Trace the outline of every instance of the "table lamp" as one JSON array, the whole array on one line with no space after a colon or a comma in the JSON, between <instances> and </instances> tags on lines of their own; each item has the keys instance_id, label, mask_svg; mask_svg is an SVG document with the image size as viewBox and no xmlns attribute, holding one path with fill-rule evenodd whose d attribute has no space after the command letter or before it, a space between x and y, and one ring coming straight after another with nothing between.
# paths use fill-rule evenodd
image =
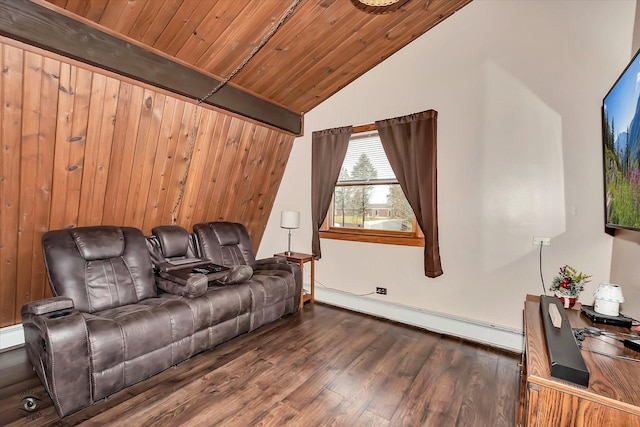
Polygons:
<instances>
[{"instance_id":1,"label":"table lamp","mask_svg":"<svg viewBox=\"0 0 640 427\"><path fill-rule=\"evenodd\" d=\"M281 216L280 227L288 230L288 250L284 253L288 256L292 255L291 246L291 229L295 229L299 228L300 224L300 213L296 211L282 211Z\"/></svg>"},{"instance_id":2,"label":"table lamp","mask_svg":"<svg viewBox=\"0 0 640 427\"><path fill-rule=\"evenodd\" d=\"M624 298L620 286L613 284L601 283L595 293L594 310L598 313L609 316L619 316L619 307L620 303L624 302Z\"/></svg>"}]
</instances>

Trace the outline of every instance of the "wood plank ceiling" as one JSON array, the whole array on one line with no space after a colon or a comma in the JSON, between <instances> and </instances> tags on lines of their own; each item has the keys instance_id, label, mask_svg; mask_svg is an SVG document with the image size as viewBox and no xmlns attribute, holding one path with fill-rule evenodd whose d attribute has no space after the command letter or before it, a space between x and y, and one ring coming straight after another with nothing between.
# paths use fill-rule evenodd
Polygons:
<instances>
[{"instance_id":1,"label":"wood plank ceiling","mask_svg":"<svg viewBox=\"0 0 640 427\"><path fill-rule=\"evenodd\" d=\"M232 81L234 85L296 113L306 113L348 84L471 1L467 0L411 0L393 12L373 15L355 7L351 0L301 0L292 15L265 46ZM153 51L160 52L217 78L224 78L239 65L292 4L293 0L45 0L72 14L94 23L129 41L133 41Z\"/></svg>"}]
</instances>

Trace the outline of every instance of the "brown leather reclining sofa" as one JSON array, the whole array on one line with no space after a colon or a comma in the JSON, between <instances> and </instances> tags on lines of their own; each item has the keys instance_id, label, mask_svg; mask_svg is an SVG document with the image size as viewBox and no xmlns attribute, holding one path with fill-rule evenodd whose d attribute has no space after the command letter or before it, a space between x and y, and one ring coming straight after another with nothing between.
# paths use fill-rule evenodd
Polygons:
<instances>
[{"instance_id":1,"label":"brown leather reclining sofa","mask_svg":"<svg viewBox=\"0 0 640 427\"><path fill-rule=\"evenodd\" d=\"M241 224L220 222L195 225L193 236L179 227L170 226L154 228L154 235L146 238L138 228L99 226L48 231L42 239L45 262L54 297L25 304L21 310L28 356L61 417L82 409L105 397L232 338L298 310L301 293L302 279L299 267L277 258L255 261L247 231ZM160 264L190 265L190 259L199 257L230 268L229 273L241 271L232 281L225 275L215 274L203 282L200 276L189 277L186 283L174 283L158 275ZM184 292L184 286L194 285L192 292Z\"/></svg>"}]
</instances>

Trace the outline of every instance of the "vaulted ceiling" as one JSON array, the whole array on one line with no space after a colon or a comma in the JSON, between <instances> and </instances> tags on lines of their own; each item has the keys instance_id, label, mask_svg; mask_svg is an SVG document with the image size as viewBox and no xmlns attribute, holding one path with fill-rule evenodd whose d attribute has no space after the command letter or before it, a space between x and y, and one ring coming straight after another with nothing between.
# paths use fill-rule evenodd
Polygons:
<instances>
[{"instance_id":1,"label":"vaulted ceiling","mask_svg":"<svg viewBox=\"0 0 640 427\"><path fill-rule=\"evenodd\" d=\"M361 75L457 11L472 0L409 0L396 10L383 14L373 14L354 6L355 0L301 0L289 18L278 30L269 41L231 81L233 85L296 113L306 113ZM92 23L118 37L169 57L218 79L224 79L243 61L295 2L295 0L46 0L51 4L58 6L57 10L79 20ZM34 0L44 5L43 0Z\"/></svg>"}]
</instances>

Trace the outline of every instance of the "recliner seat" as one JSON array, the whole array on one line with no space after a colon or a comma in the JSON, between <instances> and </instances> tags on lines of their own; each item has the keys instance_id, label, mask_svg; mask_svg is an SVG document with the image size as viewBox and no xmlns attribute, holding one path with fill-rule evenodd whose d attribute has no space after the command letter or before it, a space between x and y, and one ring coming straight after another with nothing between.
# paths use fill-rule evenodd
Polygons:
<instances>
[{"instance_id":1,"label":"recliner seat","mask_svg":"<svg viewBox=\"0 0 640 427\"><path fill-rule=\"evenodd\" d=\"M25 343L30 360L51 398L60 417L74 412L126 387L149 377L198 353L264 324L266 319L274 320L297 309L297 303L291 306L289 286L297 287L295 272L289 270L288 276L275 267L271 281L262 274L250 282L219 286L210 286L202 296L194 297L159 292L146 239L140 230L128 227L98 226L50 231L44 234L42 240L45 263L54 297L25 304L22 309ZM274 283L283 281L288 285L279 287ZM270 296L253 301L262 294ZM289 311L279 306L291 307ZM268 308L268 317L263 313Z\"/></svg>"},{"instance_id":2,"label":"recliner seat","mask_svg":"<svg viewBox=\"0 0 640 427\"><path fill-rule=\"evenodd\" d=\"M252 248L250 237L243 224L228 222L209 222L194 225L193 230L199 256L210 260L216 264L227 266L234 265L247 265L253 268L253 276L248 282L252 294L251 319L251 331L288 313L296 311L300 301L302 289L302 274L298 265L288 263L285 258L274 257L256 260Z\"/></svg>"}]
</instances>

